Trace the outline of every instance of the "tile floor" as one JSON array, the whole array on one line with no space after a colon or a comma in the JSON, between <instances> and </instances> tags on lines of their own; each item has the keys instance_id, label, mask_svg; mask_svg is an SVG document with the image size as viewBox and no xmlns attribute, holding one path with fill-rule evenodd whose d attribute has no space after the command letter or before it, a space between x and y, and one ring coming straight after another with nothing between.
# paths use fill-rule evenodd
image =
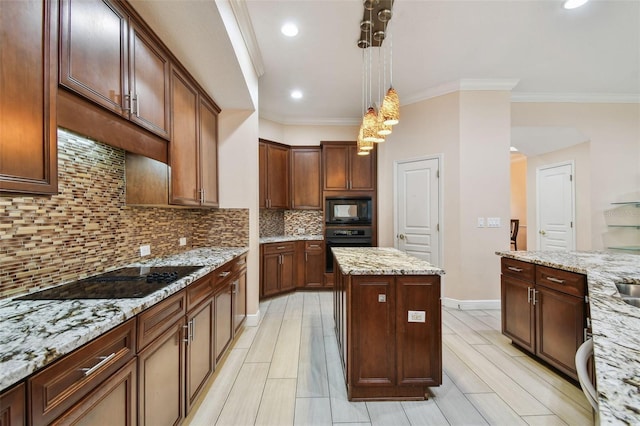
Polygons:
<instances>
[{"instance_id":1,"label":"tile floor","mask_svg":"<svg viewBox=\"0 0 640 426\"><path fill-rule=\"evenodd\" d=\"M426 401L412 402L348 402L334 330L331 292L299 292L264 301L260 305L262 320L258 327L246 327L201 398L201 402L184 422L188 425L241 425L453 425L587 425L592 424L591 409L580 389L513 347L500 332L500 310L459 311L444 309L443 317L443 386L431 388L434 397Z\"/></svg>"}]
</instances>

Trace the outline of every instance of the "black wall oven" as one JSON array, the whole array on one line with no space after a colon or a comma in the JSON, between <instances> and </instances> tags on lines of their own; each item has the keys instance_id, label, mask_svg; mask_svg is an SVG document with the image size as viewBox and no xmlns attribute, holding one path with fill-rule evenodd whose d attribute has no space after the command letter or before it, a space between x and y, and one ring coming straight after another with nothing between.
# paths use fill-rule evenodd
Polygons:
<instances>
[{"instance_id":1,"label":"black wall oven","mask_svg":"<svg viewBox=\"0 0 640 426\"><path fill-rule=\"evenodd\" d=\"M325 271L329 273L333 271L333 256L331 248L334 247L371 247L372 243L371 226L357 227L336 227L326 226L325 231L326 257L326 267Z\"/></svg>"}]
</instances>

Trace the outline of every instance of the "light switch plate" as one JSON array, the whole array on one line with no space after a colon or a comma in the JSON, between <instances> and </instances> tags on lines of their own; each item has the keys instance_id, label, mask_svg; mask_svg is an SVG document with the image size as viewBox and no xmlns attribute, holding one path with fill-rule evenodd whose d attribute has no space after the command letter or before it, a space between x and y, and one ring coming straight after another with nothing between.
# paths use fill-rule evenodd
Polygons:
<instances>
[{"instance_id":1,"label":"light switch plate","mask_svg":"<svg viewBox=\"0 0 640 426\"><path fill-rule=\"evenodd\" d=\"M500 217L488 217L487 220L487 226L490 228L498 228L501 226L501 222Z\"/></svg>"},{"instance_id":2,"label":"light switch plate","mask_svg":"<svg viewBox=\"0 0 640 426\"><path fill-rule=\"evenodd\" d=\"M478 228L482 228L485 227L485 221L484 217L478 217L477 220L477 226Z\"/></svg>"},{"instance_id":3,"label":"light switch plate","mask_svg":"<svg viewBox=\"0 0 640 426\"><path fill-rule=\"evenodd\" d=\"M147 256L151 254L150 247L150 245L143 245L141 246L140 247L140 256Z\"/></svg>"},{"instance_id":4,"label":"light switch plate","mask_svg":"<svg viewBox=\"0 0 640 426\"><path fill-rule=\"evenodd\" d=\"M186 239L185 237L181 237L179 240L179 245L181 246L185 246L186 244Z\"/></svg>"},{"instance_id":5,"label":"light switch plate","mask_svg":"<svg viewBox=\"0 0 640 426\"><path fill-rule=\"evenodd\" d=\"M421 323L425 323L426 319L426 311L413 311L409 310L408 313L408 322Z\"/></svg>"},{"instance_id":6,"label":"light switch plate","mask_svg":"<svg viewBox=\"0 0 640 426\"><path fill-rule=\"evenodd\" d=\"M386 301L386 294L378 294L378 302L383 303L387 302Z\"/></svg>"}]
</instances>

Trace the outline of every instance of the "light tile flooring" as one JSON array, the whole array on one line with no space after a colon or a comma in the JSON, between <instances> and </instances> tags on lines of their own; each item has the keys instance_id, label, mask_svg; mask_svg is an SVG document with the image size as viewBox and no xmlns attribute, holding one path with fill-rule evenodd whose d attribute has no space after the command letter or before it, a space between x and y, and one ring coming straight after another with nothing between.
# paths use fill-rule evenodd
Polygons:
<instances>
[{"instance_id":1,"label":"light tile flooring","mask_svg":"<svg viewBox=\"0 0 640 426\"><path fill-rule=\"evenodd\" d=\"M334 330L331 292L299 292L260 303L262 319L258 327L246 327L201 398L200 404L188 417L185 424L200 425L474 425L482 424L503 425L592 425L591 409L580 389L516 349L500 332L500 310L481 310L473 311L443 310L443 386L431 388L433 399L416 402L348 402Z\"/></svg>"}]
</instances>

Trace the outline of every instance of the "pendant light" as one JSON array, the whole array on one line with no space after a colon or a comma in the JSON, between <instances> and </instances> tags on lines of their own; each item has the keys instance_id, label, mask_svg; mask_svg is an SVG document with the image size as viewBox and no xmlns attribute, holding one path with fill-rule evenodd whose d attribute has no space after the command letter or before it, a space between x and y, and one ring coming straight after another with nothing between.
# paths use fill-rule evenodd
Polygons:
<instances>
[{"instance_id":1,"label":"pendant light","mask_svg":"<svg viewBox=\"0 0 640 426\"><path fill-rule=\"evenodd\" d=\"M391 126L395 125L399 123L399 98L397 93L392 84L393 66L392 48L393 42L393 35L391 35L389 39L390 65L390 86L382 103L381 110L384 124Z\"/></svg>"}]
</instances>

